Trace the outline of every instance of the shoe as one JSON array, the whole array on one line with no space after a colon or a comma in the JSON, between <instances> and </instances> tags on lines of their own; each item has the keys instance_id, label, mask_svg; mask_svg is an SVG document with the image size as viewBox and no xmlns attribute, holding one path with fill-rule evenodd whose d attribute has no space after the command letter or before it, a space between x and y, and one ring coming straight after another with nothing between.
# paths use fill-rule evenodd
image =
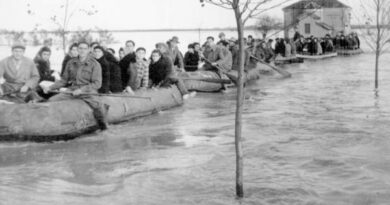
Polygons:
<instances>
[{"instance_id":1,"label":"shoe","mask_svg":"<svg viewBox=\"0 0 390 205\"><path fill-rule=\"evenodd\" d=\"M188 100L190 98L190 94L187 94L183 95L183 100Z\"/></svg>"},{"instance_id":2,"label":"shoe","mask_svg":"<svg viewBox=\"0 0 390 205\"><path fill-rule=\"evenodd\" d=\"M192 98L194 98L197 94L198 93L194 91L192 92L188 95Z\"/></svg>"}]
</instances>

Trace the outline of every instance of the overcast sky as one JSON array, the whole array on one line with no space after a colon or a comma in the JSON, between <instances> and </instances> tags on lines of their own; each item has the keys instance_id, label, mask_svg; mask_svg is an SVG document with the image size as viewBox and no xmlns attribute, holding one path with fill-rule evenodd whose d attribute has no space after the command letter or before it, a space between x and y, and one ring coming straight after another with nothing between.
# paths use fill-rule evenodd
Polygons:
<instances>
[{"instance_id":1,"label":"overcast sky","mask_svg":"<svg viewBox=\"0 0 390 205\"><path fill-rule=\"evenodd\" d=\"M95 9L99 12L92 16L88 16L80 12L76 12L72 18L70 24L70 29L75 29L79 28L86 29L91 29L97 27L104 29L150 29L173 28L202 28L225 27L231 27L235 26L234 13L230 10L223 9L212 5L206 4L205 8L200 6L199 0L92 0L68 0L71 2L70 11L77 11L80 9ZM64 9L59 8L66 0L0 0L0 29L17 30L32 30L38 23L40 28L50 30L56 28L55 24L49 18L57 14L59 19L63 17ZM283 19L282 8L278 7L267 14ZM292 0L283 6L284 7L298 0ZM345 3L350 3L352 0L341 0ZM33 14L28 14L29 8ZM276 3L284 0L275 0ZM356 7L355 4L350 6ZM90 7L94 4L94 8Z\"/></svg>"}]
</instances>

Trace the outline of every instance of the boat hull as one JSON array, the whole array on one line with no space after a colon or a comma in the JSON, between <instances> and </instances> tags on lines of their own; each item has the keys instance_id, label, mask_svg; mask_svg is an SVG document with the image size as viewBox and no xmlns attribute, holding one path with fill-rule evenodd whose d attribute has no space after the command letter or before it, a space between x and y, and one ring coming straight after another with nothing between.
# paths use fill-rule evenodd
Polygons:
<instances>
[{"instance_id":1,"label":"boat hull","mask_svg":"<svg viewBox=\"0 0 390 205\"><path fill-rule=\"evenodd\" d=\"M0 141L18 141L22 140L41 141L70 140L85 133L96 131L98 127L91 108L83 100L69 100L67 101L52 102L33 104L22 104L0 105ZM142 99L122 97L95 97L99 101L110 106L107 115L109 124L114 124L130 120L139 117L150 115L156 112L179 106L183 104L182 96L176 86L169 88L164 88L157 90L149 90L135 93L138 96L150 97L152 99Z\"/></svg>"},{"instance_id":2,"label":"boat hull","mask_svg":"<svg viewBox=\"0 0 390 205\"><path fill-rule=\"evenodd\" d=\"M328 53L321 55L313 55L299 54L295 55L299 58L301 58L309 60L320 60L330 58L336 57L338 55L337 52L332 52L334 53Z\"/></svg>"}]
</instances>

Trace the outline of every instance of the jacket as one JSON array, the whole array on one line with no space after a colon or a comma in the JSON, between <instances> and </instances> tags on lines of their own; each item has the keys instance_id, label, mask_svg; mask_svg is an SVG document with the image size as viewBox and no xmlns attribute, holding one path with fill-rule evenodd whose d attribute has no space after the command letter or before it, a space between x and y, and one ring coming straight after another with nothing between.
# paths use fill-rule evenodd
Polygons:
<instances>
[{"instance_id":1,"label":"jacket","mask_svg":"<svg viewBox=\"0 0 390 205\"><path fill-rule=\"evenodd\" d=\"M100 93L109 93L110 89L110 70L109 63L105 58L104 56L99 59L97 59L97 62L100 64L102 72L102 83L101 88L97 91Z\"/></svg>"},{"instance_id":2,"label":"jacket","mask_svg":"<svg viewBox=\"0 0 390 205\"><path fill-rule=\"evenodd\" d=\"M194 53L186 52L184 58L184 63L186 72L187 71L193 71L197 70L197 67L200 60L200 57L198 52L194 51Z\"/></svg>"},{"instance_id":3,"label":"jacket","mask_svg":"<svg viewBox=\"0 0 390 205\"><path fill-rule=\"evenodd\" d=\"M16 69L16 65L14 60L12 56L6 58L1 61L0 62L0 78L3 77L7 83L11 86L13 90L17 91L18 90L25 85L29 87L31 89L35 89L37 86L40 79L39 73L34 62L30 59L26 57L22 57L20 67L18 71Z\"/></svg>"},{"instance_id":4,"label":"jacket","mask_svg":"<svg viewBox=\"0 0 390 205\"><path fill-rule=\"evenodd\" d=\"M110 91L113 93L119 93L123 91L122 82L121 69L118 64L113 62L109 62L110 78Z\"/></svg>"},{"instance_id":5,"label":"jacket","mask_svg":"<svg viewBox=\"0 0 390 205\"><path fill-rule=\"evenodd\" d=\"M34 60L35 63L40 76L40 78L39 82L44 81L50 81L54 82L55 80L56 79L52 76L51 75L54 71L50 69L50 63L40 58L36 57Z\"/></svg>"},{"instance_id":6,"label":"jacket","mask_svg":"<svg viewBox=\"0 0 390 205\"><path fill-rule=\"evenodd\" d=\"M120 59L119 65L121 69L121 73L122 87L122 91L127 86L129 79L128 69L131 62L135 62L136 57L135 53L128 53L121 61Z\"/></svg>"},{"instance_id":7,"label":"jacket","mask_svg":"<svg viewBox=\"0 0 390 205\"><path fill-rule=\"evenodd\" d=\"M142 87L145 88L147 88L149 84L149 65L146 59L142 59L140 60L136 60L136 62L134 62L130 63L129 70L128 70L130 77L130 81L129 79L128 86L129 86L134 90L136 90Z\"/></svg>"},{"instance_id":8,"label":"jacket","mask_svg":"<svg viewBox=\"0 0 390 205\"><path fill-rule=\"evenodd\" d=\"M204 51L204 55L206 59L212 63L216 63L222 68L227 71L231 70L233 62L233 59L232 54L228 49L221 46L213 46L215 47L210 47ZM208 68L211 69L211 67L212 66L208 65Z\"/></svg>"},{"instance_id":9,"label":"jacket","mask_svg":"<svg viewBox=\"0 0 390 205\"><path fill-rule=\"evenodd\" d=\"M102 69L100 65L96 60L89 56L88 56L85 62L81 62L79 58L75 58L69 61L67 65L61 80L56 82L55 84L50 87L50 89L58 89L70 84L69 89L73 90L80 89L84 92L91 92L95 93L101 88L102 84Z\"/></svg>"},{"instance_id":10,"label":"jacket","mask_svg":"<svg viewBox=\"0 0 390 205\"><path fill-rule=\"evenodd\" d=\"M167 81L169 77L171 77L173 73L173 64L170 57L164 56L162 56L159 61L150 64L149 67L149 78L152 82L152 86L160 85Z\"/></svg>"}]
</instances>

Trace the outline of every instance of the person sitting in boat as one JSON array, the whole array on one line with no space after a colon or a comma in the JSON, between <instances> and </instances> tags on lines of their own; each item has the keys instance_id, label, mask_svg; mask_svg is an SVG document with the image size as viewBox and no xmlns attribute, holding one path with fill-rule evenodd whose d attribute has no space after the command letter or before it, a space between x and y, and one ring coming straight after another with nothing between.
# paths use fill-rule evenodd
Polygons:
<instances>
[{"instance_id":1,"label":"person sitting in boat","mask_svg":"<svg viewBox=\"0 0 390 205\"><path fill-rule=\"evenodd\" d=\"M314 50L313 54L316 55L321 55L323 54L323 50L321 44L321 42L317 39L319 38L314 38L313 41L314 49L312 50Z\"/></svg>"},{"instance_id":2,"label":"person sitting in boat","mask_svg":"<svg viewBox=\"0 0 390 205\"><path fill-rule=\"evenodd\" d=\"M328 37L325 37L324 44L324 51L328 53L333 52L334 52L334 47L332 39L331 40L330 36L326 36Z\"/></svg>"},{"instance_id":3,"label":"person sitting in boat","mask_svg":"<svg viewBox=\"0 0 390 205\"><path fill-rule=\"evenodd\" d=\"M25 46L21 44L16 44L12 46L12 55L0 61L0 98L6 100L16 103L20 103L35 102L42 100L42 99L35 91L36 88L40 79L40 76L35 64L34 61L24 56L25 50Z\"/></svg>"},{"instance_id":4,"label":"person sitting in boat","mask_svg":"<svg viewBox=\"0 0 390 205\"><path fill-rule=\"evenodd\" d=\"M122 47L121 47L118 52L119 57L119 61L120 61L124 58L125 54L124 48Z\"/></svg>"},{"instance_id":5,"label":"person sitting in boat","mask_svg":"<svg viewBox=\"0 0 390 205\"><path fill-rule=\"evenodd\" d=\"M158 49L156 49L152 51L151 60L151 62L149 66L149 77L150 83L149 83L152 88L166 87L171 85L174 84L177 86L183 97L183 99L187 99L196 95L196 92L189 93L184 84L183 81L178 78L174 77L173 66L173 64L170 57L166 56L164 56L162 52ZM161 44L163 43L158 43Z\"/></svg>"},{"instance_id":6,"label":"person sitting in boat","mask_svg":"<svg viewBox=\"0 0 390 205\"><path fill-rule=\"evenodd\" d=\"M106 50L110 55L114 56L116 60L116 62L119 62L119 58L116 56L115 56L116 54L115 50L112 48L107 48Z\"/></svg>"},{"instance_id":7,"label":"person sitting in boat","mask_svg":"<svg viewBox=\"0 0 390 205\"><path fill-rule=\"evenodd\" d=\"M141 89L147 89L149 85L149 63L145 57L146 53L146 49L142 47L136 49L136 61L130 63L128 71L129 73L130 78L127 86L125 90L125 92L130 93L128 94L134 95L134 91Z\"/></svg>"},{"instance_id":8,"label":"person sitting in boat","mask_svg":"<svg viewBox=\"0 0 390 205\"><path fill-rule=\"evenodd\" d=\"M354 45L354 43L351 35L347 35L345 40L346 42L346 49L351 50L353 49Z\"/></svg>"},{"instance_id":9,"label":"person sitting in boat","mask_svg":"<svg viewBox=\"0 0 390 205\"><path fill-rule=\"evenodd\" d=\"M291 46L290 41L287 37L284 41L285 50L284 55L284 57L289 58L290 58L292 54L292 50Z\"/></svg>"},{"instance_id":10,"label":"person sitting in boat","mask_svg":"<svg viewBox=\"0 0 390 205\"><path fill-rule=\"evenodd\" d=\"M39 83L43 81L56 82L54 81L59 80L61 79L59 74L53 70L51 70L50 63L51 49L48 47L42 47L38 52L35 58L34 59L34 63L35 63L40 76L40 78ZM37 87L37 93L42 97L46 99L50 98L54 94L44 94L42 89L39 87Z\"/></svg>"},{"instance_id":11,"label":"person sitting in boat","mask_svg":"<svg viewBox=\"0 0 390 205\"><path fill-rule=\"evenodd\" d=\"M276 43L275 46L275 53L276 57L278 55L280 55L284 57L285 55L285 49L286 51L285 43L284 39L280 38L279 38Z\"/></svg>"},{"instance_id":12,"label":"person sitting in boat","mask_svg":"<svg viewBox=\"0 0 390 205\"><path fill-rule=\"evenodd\" d=\"M200 59L199 53L196 50L195 52L195 48L194 44L189 44L188 46L188 50L185 54L184 58L185 70L188 72L192 72L197 70Z\"/></svg>"},{"instance_id":13,"label":"person sitting in boat","mask_svg":"<svg viewBox=\"0 0 390 205\"><path fill-rule=\"evenodd\" d=\"M94 53L94 57L99 64L100 64L102 76L102 82L101 86L98 91L100 93L109 93L110 91L110 70L109 63L106 59L104 55L105 50L104 49L103 47L99 46L95 46L93 51Z\"/></svg>"},{"instance_id":14,"label":"person sitting in boat","mask_svg":"<svg viewBox=\"0 0 390 205\"><path fill-rule=\"evenodd\" d=\"M217 46L220 46L222 49L224 58L223 58L224 60L219 62L218 66L220 66L220 67L223 71L227 72L231 70L232 70L233 59L232 54L229 49L230 49L230 45L229 42L225 41L223 41ZM245 49L245 57L249 57L249 54L248 49Z\"/></svg>"},{"instance_id":15,"label":"person sitting in boat","mask_svg":"<svg viewBox=\"0 0 390 205\"><path fill-rule=\"evenodd\" d=\"M53 70L51 70L50 63L51 49L48 47L42 47L38 52L35 58L34 59L34 63L35 63L39 73L40 77L40 78L39 82L46 81L50 81L54 82L56 79L60 81L59 76L55 75L55 71Z\"/></svg>"},{"instance_id":16,"label":"person sitting in boat","mask_svg":"<svg viewBox=\"0 0 390 205\"><path fill-rule=\"evenodd\" d=\"M65 68L68 62L72 59L78 57L78 43L74 43L69 47L69 51L65 57L62 63L61 73L60 73L62 77L64 70L65 72Z\"/></svg>"},{"instance_id":17,"label":"person sitting in boat","mask_svg":"<svg viewBox=\"0 0 390 205\"><path fill-rule=\"evenodd\" d=\"M122 90L124 90L127 86L129 80L128 69L131 62L135 62L135 57L136 59L135 52L135 42L131 40L127 40L129 41L126 41L124 50L126 55L121 59L119 63L119 67L121 68L121 74L122 86Z\"/></svg>"},{"instance_id":18,"label":"person sitting in boat","mask_svg":"<svg viewBox=\"0 0 390 205\"><path fill-rule=\"evenodd\" d=\"M218 43L222 41L227 41L225 33L221 32L220 34L219 32L218 38L219 36L219 40Z\"/></svg>"},{"instance_id":19,"label":"person sitting in boat","mask_svg":"<svg viewBox=\"0 0 390 205\"><path fill-rule=\"evenodd\" d=\"M347 49L348 45L344 35L341 35L340 38L340 49Z\"/></svg>"},{"instance_id":20,"label":"person sitting in boat","mask_svg":"<svg viewBox=\"0 0 390 205\"><path fill-rule=\"evenodd\" d=\"M254 46L254 42L255 40L252 35L248 35L247 41L246 44L248 47L253 47Z\"/></svg>"},{"instance_id":21,"label":"person sitting in boat","mask_svg":"<svg viewBox=\"0 0 390 205\"><path fill-rule=\"evenodd\" d=\"M294 44L295 44L297 54L298 53L303 53L303 51L305 44L305 40L303 36L302 36L296 40Z\"/></svg>"},{"instance_id":22,"label":"person sitting in boat","mask_svg":"<svg viewBox=\"0 0 390 205\"><path fill-rule=\"evenodd\" d=\"M341 49L341 34L339 33L337 33L335 37L333 39L333 44L335 49Z\"/></svg>"},{"instance_id":23,"label":"person sitting in boat","mask_svg":"<svg viewBox=\"0 0 390 205\"><path fill-rule=\"evenodd\" d=\"M100 100L96 98L94 94L97 94L102 84L102 70L100 64L90 55L89 44L85 42L80 42L78 46L79 57L70 60L66 67L64 74L61 80L48 87L43 87L44 92L47 93L51 92L57 89L60 89L60 93L50 98L49 101L63 101L75 99L80 99L87 103L93 110L93 114L100 129L103 130L107 129L107 120L106 116L108 111L109 106L100 102ZM72 83L68 88L63 88L68 85L68 82Z\"/></svg>"},{"instance_id":24,"label":"person sitting in boat","mask_svg":"<svg viewBox=\"0 0 390 205\"><path fill-rule=\"evenodd\" d=\"M360 49L360 40L357 33L355 32L353 32L352 35L356 42L356 49Z\"/></svg>"},{"instance_id":25,"label":"person sitting in boat","mask_svg":"<svg viewBox=\"0 0 390 205\"><path fill-rule=\"evenodd\" d=\"M265 62L270 63L271 61L275 56L275 55L274 51L272 47L273 39L269 39L267 43L266 44L264 52L265 56Z\"/></svg>"},{"instance_id":26,"label":"person sitting in boat","mask_svg":"<svg viewBox=\"0 0 390 205\"><path fill-rule=\"evenodd\" d=\"M296 44L294 43L293 39L289 39L289 42L291 46L291 54L292 56L296 56L297 52Z\"/></svg>"},{"instance_id":27,"label":"person sitting in boat","mask_svg":"<svg viewBox=\"0 0 390 205\"><path fill-rule=\"evenodd\" d=\"M227 72L231 70L232 64L232 55L228 49L224 46L219 46L215 44L214 39L213 37L208 37L207 40L207 48L204 52L203 55L206 60L208 63L204 65L204 69L207 70L211 70L219 72L217 73L223 72ZM225 41L224 42L225 44L229 44ZM219 69L223 69L224 70L219 70Z\"/></svg>"},{"instance_id":28,"label":"person sitting in boat","mask_svg":"<svg viewBox=\"0 0 390 205\"><path fill-rule=\"evenodd\" d=\"M179 41L178 37L175 36L167 42L167 44L169 48L169 53L173 63L174 67L176 71L183 72L184 70L184 63L183 56L178 47Z\"/></svg>"}]
</instances>

